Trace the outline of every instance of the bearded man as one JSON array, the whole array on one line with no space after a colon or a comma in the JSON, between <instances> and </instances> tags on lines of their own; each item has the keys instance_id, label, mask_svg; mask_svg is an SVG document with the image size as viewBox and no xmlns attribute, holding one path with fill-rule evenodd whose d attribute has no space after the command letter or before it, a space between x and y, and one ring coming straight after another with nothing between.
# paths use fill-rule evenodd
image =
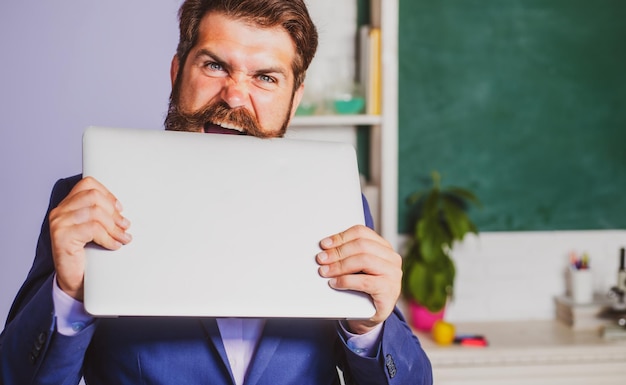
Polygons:
<instances>
[{"instance_id":1,"label":"bearded man","mask_svg":"<svg viewBox=\"0 0 626 385\"><path fill-rule=\"evenodd\" d=\"M319 271L336 289L361 291L370 296L376 308L376 314L368 320L240 319L133 317L95 319L85 312L83 304L84 248L89 241L114 251L132 241L129 220L122 215L122 203L102 184L90 177L77 176L61 180L54 187L47 216L43 225L33 266L15 300L0 340L0 384L77 384L83 376L88 384L337 384L341 381L360 384L432 384L431 364L395 305L400 293L401 258L384 239L369 227L356 225L320 241L322 251L317 256ZM186 0L180 8L180 41L171 65L172 94L165 124L167 130L274 137L283 136L303 94L305 73L317 49L317 33L303 0Z\"/></svg>"}]
</instances>

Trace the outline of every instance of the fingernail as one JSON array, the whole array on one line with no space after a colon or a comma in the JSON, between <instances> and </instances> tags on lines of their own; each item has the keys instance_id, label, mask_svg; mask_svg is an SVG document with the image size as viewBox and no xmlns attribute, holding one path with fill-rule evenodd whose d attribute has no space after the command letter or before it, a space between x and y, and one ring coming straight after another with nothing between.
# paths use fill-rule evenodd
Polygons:
<instances>
[{"instance_id":1,"label":"fingernail","mask_svg":"<svg viewBox=\"0 0 626 385\"><path fill-rule=\"evenodd\" d=\"M326 265L324 265L319 268L320 274L324 276L328 273L329 269L330 268Z\"/></svg>"},{"instance_id":2,"label":"fingernail","mask_svg":"<svg viewBox=\"0 0 626 385\"><path fill-rule=\"evenodd\" d=\"M321 241L321 245L325 247L329 247L332 246L333 242L331 238L326 238Z\"/></svg>"},{"instance_id":3,"label":"fingernail","mask_svg":"<svg viewBox=\"0 0 626 385\"><path fill-rule=\"evenodd\" d=\"M119 225L121 225L119 226L126 229L126 228L130 227L130 222L127 218L123 217L122 218Z\"/></svg>"},{"instance_id":4,"label":"fingernail","mask_svg":"<svg viewBox=\"0 0 626 385\"><path fill-rule=\"evenodd\" d=\"M320 262L324 262L328 260L328 254L325 252L321 252L318 254L318 258Z\"/></svg>"},{"instance_id":5,"label":"fingernail","mask_svg":"<svg viewBox=\"0 0 626 385\"><path fill-rule=\"evenodd\" d=\"M115 205L116 208L119 212L123 211L123 207L120 201L118 200L117 199Z\"/></svg>"},{"instance_id":6,"label":"fingernail","mask_svg":"<svg viewBox=\"0 0 626 385\"><path fill-rule=\"evenodd\" d=\"M337 279L333 278L329 280L329 285L334 288L336 284L336 280Z\"/></svg>"},{"instance_id":7,"label":"fingernail","mask_svg":"<svg viewBox=\"0 0 626 385\"><path fill-rule=\"evenodd\" d=\"M124 239L126 243L130 242L132 239L132 235L128 233L124 233Z\"/></svg>"}]
</instances>

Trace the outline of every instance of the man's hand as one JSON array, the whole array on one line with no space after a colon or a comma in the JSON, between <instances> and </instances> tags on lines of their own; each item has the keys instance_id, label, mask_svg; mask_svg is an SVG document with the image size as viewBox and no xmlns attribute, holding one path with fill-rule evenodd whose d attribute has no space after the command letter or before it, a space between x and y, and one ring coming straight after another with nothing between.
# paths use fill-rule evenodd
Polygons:
<instances>
[{"instance_id":1,"label":"man's hand","mask_svg":"<svg viewBox=\"0 0 626 385\"><path fill-rule=\"evenodd\" d=\"M85 256L84 248L87 243L92 241L105 248L114 250L131 241L131 236L125 232L131 223L120 214L122 210L121 205L113 195L101 184L93 178L87 177L79 182L59 205L51 211L49 217L52 251L59 287L69 295L78 300L83 300L83 284Z\"/></svg>"},{"instance_id":2,"label":"man's hand","mask_svg":"<svg viewBox=\"0 0 626 385\"><path fill-rule=\"evenodd\" d=\"M348 320L348 327L352 333L363 334L371 330L377 325L385 321L393 310L400 295L402 274L402 257L394 251L390 244L373 230L365 226L357 225L345 231L326 238L320 242L322 250L317 256L317 262L321 265L319 269L320 275L330 279L329 283L334 289L360 291L368 294L372 299L376 309L376 313L370 320Z\"/></svg>"}]
</instances>

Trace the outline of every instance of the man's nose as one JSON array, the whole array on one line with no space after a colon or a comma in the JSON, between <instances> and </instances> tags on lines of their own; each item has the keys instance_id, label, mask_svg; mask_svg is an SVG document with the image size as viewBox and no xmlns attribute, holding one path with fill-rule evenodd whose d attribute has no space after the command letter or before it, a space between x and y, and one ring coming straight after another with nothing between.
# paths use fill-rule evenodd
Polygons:
<instances>
[{"instance_id":1,"label":"man's nose","mask_svg":"<svg viewBox=\"0 0 626 385\"><path fill-rule=\"evenodd\" d=\"M231 108L235 108L245 106L246 104L248 92L246 80L243 76L240 75L227 78L221 92L221 97Z\"/></svg>"}]
</instances>

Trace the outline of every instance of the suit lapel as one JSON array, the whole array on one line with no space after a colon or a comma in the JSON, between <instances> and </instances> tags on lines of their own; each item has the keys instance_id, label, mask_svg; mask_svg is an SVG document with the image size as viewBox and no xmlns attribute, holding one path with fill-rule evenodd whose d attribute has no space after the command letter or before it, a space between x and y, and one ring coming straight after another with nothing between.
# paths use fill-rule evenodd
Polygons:
<instances>
[{"instance_id":1,"label":"suit lapel","mask_svg":"<svg viewBox=\"0 0 626 385\"><path fill-rule=\"evenodd\" d=\"M235 384L234 383L234 378L230 366L225 348L219 330L217 323L215 319L210 319L204 318L200 320L200 321L206 333L208 338L212 343L217 352L218 352L224 366L230 377L231 383Z\"/></svg>"},{"instance_id":2,"label":"suit lapel","mask_svg":"<svg viewBox=\"0 0 626 385\"><path fill-rule=\"evenodd\" d=\"M253 357L246 378L245 385L253 385L257 384L272 358L276 350L282 341L281 332L285 327L289 327L285 319L280 320L280 322L274 319L267 319L259 344Z\"/></svg>"}]
</instances>

